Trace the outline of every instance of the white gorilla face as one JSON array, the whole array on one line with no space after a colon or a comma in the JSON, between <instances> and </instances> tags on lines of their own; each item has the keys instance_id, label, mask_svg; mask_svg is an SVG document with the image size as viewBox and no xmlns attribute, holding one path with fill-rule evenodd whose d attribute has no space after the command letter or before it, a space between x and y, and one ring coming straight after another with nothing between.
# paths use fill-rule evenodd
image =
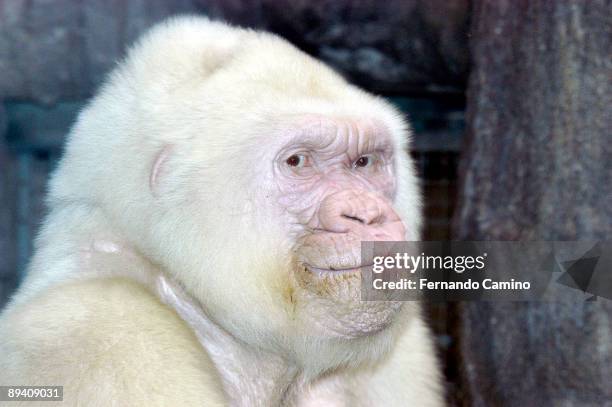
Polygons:
<instances>
[{"instance_id":1,"label":"white gorilla face","mask_svg":"<svg viewBox=\"0 0 612 407\"><path fill-rule=\"evenodd\" d=\"M236 145L209 145L205 128L185 146L173 146L167 163L162 163L157 170L168 175L160 181L159 196L170 204L166 216L175 219L176 236L172 246L177 254L192 253L177 275L217 321L244 338L257 333L268 341L289 335L306 336L316 340L335 338L351 339L375 334L390 325L400 306L397 302L360 302L361 241L404 240L408 229L418 229L418 223L404 221L395 206L398 196L398 166L406 164L388 127L379 116L300 113L271 118L256 113L257 122L214 126L227 134L218 138L229 140L236 134L246 134L246 139ZM177 190L178 183L187 188Z\"/></svg>"}]
</instances>

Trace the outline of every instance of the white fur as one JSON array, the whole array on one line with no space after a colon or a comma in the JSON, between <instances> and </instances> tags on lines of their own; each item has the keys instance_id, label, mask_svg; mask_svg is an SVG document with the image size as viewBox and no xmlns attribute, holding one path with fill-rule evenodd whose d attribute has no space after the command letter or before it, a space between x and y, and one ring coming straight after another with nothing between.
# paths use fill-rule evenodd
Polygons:
<instances>
[{"instance_id":1,"label":"white fur","mask_svg":"<svg viewBox=\"0 0 612 407\"><path fill-rule=\"evenodd\" d=\"M419 188L407 153L408 131L399 114L382 100L353 87L328 68L272 34L241 29L197 17L181 17L156 26L137 43L80 116L70 134L65 154L51 181L48 201L50 210L36 243L36 252L23 285L0 319L0 384L62 384L67 405L157 405L199 405L394 406L441 406L443 399L431 340L416 304L407 304L392 326L377 334L354 339L325 337L309 324L295 303L286 260L291 243L272 221L278 215L267 200L274 181L267 176L276 135L298 118L310 115L370 118L382 123L393 139L396 153L397 195L393 204L406 225L408 241L418 239L421 222Z\"/></svg>"}]
</instances>

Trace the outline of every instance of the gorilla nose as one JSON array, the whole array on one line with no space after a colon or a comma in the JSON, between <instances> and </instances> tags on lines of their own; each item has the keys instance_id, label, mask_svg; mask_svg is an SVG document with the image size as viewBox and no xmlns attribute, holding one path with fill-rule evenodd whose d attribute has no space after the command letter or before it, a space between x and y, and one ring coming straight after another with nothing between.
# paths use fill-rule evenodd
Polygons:
<instances>
[{"instance_id":1,"label":"gorilla nose","mask_svg":"<svg viewBox=\"0 0 612 407\"><path fill-rule=\"evenodd\" d=\"M405 229L402 221L392 207L391 203L385 198L373 193L357 190L344 190L328 195L322 202L318 215L320 226L323 230L336 233L350 233L357 236L361 240L375 240L394 241L405 240Z\"/></svg>"}]
</instances>

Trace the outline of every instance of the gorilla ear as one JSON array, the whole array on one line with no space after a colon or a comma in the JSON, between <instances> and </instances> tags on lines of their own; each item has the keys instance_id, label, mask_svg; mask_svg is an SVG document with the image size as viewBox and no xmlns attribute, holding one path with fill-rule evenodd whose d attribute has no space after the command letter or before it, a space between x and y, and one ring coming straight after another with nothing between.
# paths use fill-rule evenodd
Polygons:
<instances>
[{"instance_id":1,"label":"gorilla ear","mask_svg":"<svg viewBox=\"0 0 612 407\"><path fill-rule=\"evenodd\" d=\"M166 145L157 153L154 160L150 170L149 181L149 187L151 192L155 197L159 196L159 182L164 173L166 168L164 164L167 162L172 152L172 145Z\"/></svg>"}]
</instances>

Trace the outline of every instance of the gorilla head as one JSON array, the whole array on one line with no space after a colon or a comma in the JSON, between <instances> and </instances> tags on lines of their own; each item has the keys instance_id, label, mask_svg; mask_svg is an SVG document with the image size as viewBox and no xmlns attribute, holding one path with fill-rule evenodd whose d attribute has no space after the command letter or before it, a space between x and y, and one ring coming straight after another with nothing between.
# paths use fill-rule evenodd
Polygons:
<instances>
[{"instance_id":1,"label":"gorilla head","mask_svg":"<svg viewBox=\"0 0 612 407\"><path fill-rule=\"evenodd\" d=\"M95 233L150 263L181 285L214 321L243 342L279 352L307 364L310 359L327 358L338 363L375 357L371 349L387 350L401 306L395 302L360 302L360 241L418 239L420 226L419 193L406 148L408 132L398 113L385 102L350 85L330 69L273 35L238 29L200 19L178 19L156 28L137 44L80 117L71 134L66 154L52 182L51 202L80 202L98 211L105 227Z\"/></svg>"}]
</instances>

